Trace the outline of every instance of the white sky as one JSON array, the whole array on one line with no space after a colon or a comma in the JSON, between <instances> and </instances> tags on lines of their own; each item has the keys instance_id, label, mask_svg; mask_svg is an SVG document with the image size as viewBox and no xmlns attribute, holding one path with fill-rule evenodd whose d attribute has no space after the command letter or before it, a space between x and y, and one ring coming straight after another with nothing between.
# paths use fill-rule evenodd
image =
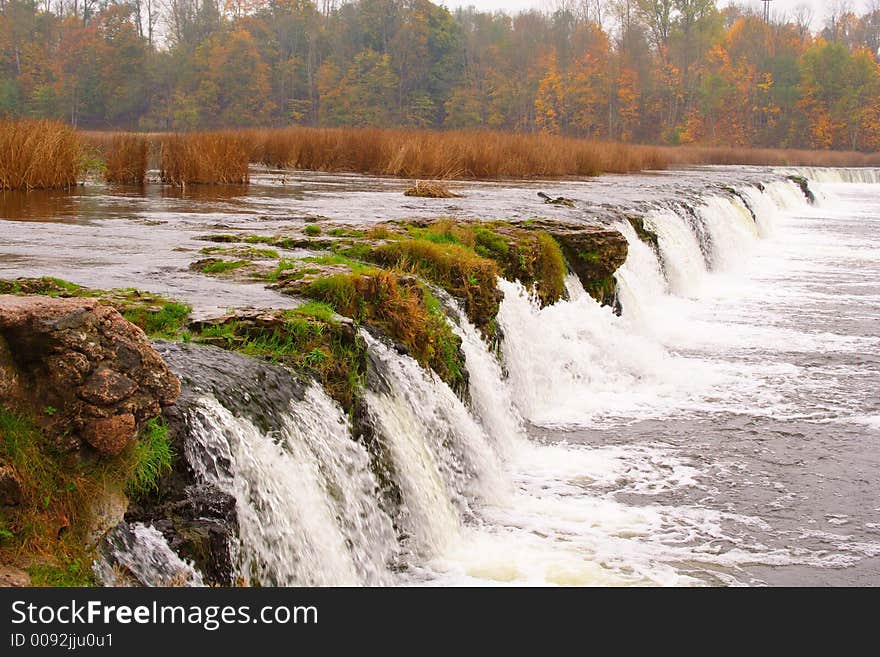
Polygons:
<instances>
[{"instance_id":1,"label":"white sky","mask_svg":"<svg viewBox=\"0 0 880 657\"><path fill-rule=\"evenodd\" d=\"M530 8L536 8L543 9L553 5L552 0L434 0L452 9L461 6L473 6L481 10L488 11L502 10L511 13ZM816 27L821 26L828 8L833 4L834 0L772 0L771 9L774 13L790 10L800 5L809 5L814 11ZM850 0L850 4L860 13L864 11L867 0ZM745 4L749 4L760 7L760 0L746 0ZM725 6L732 3L723 0L719 0L719 6Z\"/></svg>"}]
</instances>

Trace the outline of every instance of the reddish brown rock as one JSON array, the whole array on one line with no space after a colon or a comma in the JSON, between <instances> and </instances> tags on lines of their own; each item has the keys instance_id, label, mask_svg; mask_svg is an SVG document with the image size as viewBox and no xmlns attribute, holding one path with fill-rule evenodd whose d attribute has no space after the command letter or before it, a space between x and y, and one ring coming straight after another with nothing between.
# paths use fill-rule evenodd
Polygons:
<instances>
[{"instance_id":1,"label":"reddish brown rock","mask_svg":"<svg viewBox=\"0 0 880 657\"><path fill-rule=\"evenodd\" d=\"M123 318L116 310L93 299L0 295L0 404L31 414L61 448L77 448L84 441L102 453L115 456L132 439L140 426L176 399L180 391L179 383L140 329Z\"/></svg>"},{"instance_id":2,"label":"reddish brown rock","mask_svg":"<svg viewBox=\"0 0 880 657\"><path fill-rule=\"evenodd\" d=\"M103 454L113 456L118 455L135 435L136 429L135 417L131 413L103 418L90 419L85 421L80 432L81 437L90 445Z\"/></svg>"}]
</instances>

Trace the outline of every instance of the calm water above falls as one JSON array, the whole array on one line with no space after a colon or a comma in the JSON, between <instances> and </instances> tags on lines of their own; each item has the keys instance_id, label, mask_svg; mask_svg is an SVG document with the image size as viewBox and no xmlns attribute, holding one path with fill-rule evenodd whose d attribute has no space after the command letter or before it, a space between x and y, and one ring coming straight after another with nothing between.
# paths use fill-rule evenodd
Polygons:
<instances>
[{"instance_id":1,"label":"calm water above falls","mask_svg":"<svg viewBox=\"0 0 880 657\"><path fill-rule=\"evenodd\" d=\"M560 215L614 221L615 213L639 211L659 236L660 254L640 242L626 222L619 225L630 241L630 258L617 275L624 313L618 318L585 295L576 280L569 281L570 300L539 311L517 284L502 282L502 362L497 361L465 318L452 316L466 355L473 401L469 408L407 358L366 335L382 384L366 394L368 413L394 464L403 501L396 523L408 537L398 544L372 491L366 456L347 439L349 428L338 408L318 390L278 406L284 440L270 437L208 395L194 408L194 450L210 458L219 449L233 465L220 482L235 494L243 522L241 567L266 584L880 584L880 185L842 182L837 172L809 171L820 203L810 207L794 184L777 179L760 191L750 183L774 178L768 171L711 169L553 184L552 191L573 197L580 207ZM546 213L533 196L539 185L463 184L467 197L442 205L403 199L400 182L306 175L291 189L268 178L245 193L186 199L149 189L128 194L98 188L71 195L1 199L0 252L0 276L56 274L89 285L142 287L179 294L207 313L219 305L285 305L291 300L258 287L207 279L186 271L203 243L193 238L217 230L276 231L313 212L346 222L435 213L492 217ZM260 508L266 498L291 511L271 521ZM338 545L335 554L312 554L315 544ZM722 192L735 185L739 198Z\"/></svg>"}]
</instances>

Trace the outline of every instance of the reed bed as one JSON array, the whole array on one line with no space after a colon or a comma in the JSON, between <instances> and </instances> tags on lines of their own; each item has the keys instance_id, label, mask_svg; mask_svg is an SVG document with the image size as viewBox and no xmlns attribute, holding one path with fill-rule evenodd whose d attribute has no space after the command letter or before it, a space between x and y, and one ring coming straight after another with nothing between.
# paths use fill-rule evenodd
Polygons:
<instances>
[{"instance_id":1,"label":"reed bed","mask_svg":"<svg viewBox=\"0 0 880 657\"><path fill-rule=\"evenodd\" d=\"M45 120L2 120L0 124L0 190L17 190L70 188L76 185L81 171L82 146L78 135L74 129L60 122Z\"/></svg>"},{"instance_id":2,"label":"reed bed","mask_svg":"<svg viewBox=\"0 0 880 657\"><path fill-rule=\"evenodd\" d=\"M161 138L160 147L160 177L163 182L181 186L196 184L246 184L249 180L248 167L251 148L246 133L238 131L207 132L167 135Z\"/></svg>"},{"instance_id":3,"label":"reed bed","mask_svg":"<svg viewBox=\"0 0 880 657\"><path fill-rule=\"evenodd\" d=\"M343 171L377 175L440 180L465 179L539 178L546 177L585 176L665 168L666 160L656 147L603 142L536 134L516 134L486 131L421 131L386 129L326 129L297 127L268 130L250 130L251 159L275 167L334 172Z\"/></svg>"},{"instance_id":4,"label":"reed bed","mask_svg":"<svg viewBox=\"0 0 880 657\"><path fill-rule=\"evenodd\" d=\"M104 177L107 182L122 184L143 184L146 178L149 160L150 143L145 136L132 133L123 133L114 135L105 148L105 166Z\"/></svg>"},{"instance_id":5,"label":"reed bed","mask_svg":"<svg viewBox=\"0 0 880 657\"><path fill-rule=\"evenodd\" d=\"M873 167L880 166L880 153L868 153L849 151L808 150L788 149L713 147L691 146L661 147L661 152L670 166L693 165L733 165L756 166L798 166L821 167Z\"/></svg>"}]
</instances>

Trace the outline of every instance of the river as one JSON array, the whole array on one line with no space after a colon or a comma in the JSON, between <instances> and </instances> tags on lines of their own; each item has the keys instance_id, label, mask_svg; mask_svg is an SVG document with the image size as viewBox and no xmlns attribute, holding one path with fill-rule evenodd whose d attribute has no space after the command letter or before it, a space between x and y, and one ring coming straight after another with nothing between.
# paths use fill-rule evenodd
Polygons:
<instances>
[{"instance_id":1,"label":"river","mask_svg":"<svg viewBox=\"0 0 880 657\"><path fill-rule=\"evenodd\" d=\"M405 500L409 539L401 549L377 504L347 501L353 509L307 513L288 536L266 538L260 517L241 512L251 501L239 498L244 559L269 569L262 583L661 585L877 585L880 581L880 191L876 172L806 171L817 202L809 205L797 186L770 170L715 168L560 183L462 183L465 198L433 203L401 197L402 182L349 176L258 174L247 192L218 190L195 198L165 192L87 187L71 195L4 196L0 208L0 276L51 275L98 287L135 286L184 297L202 314L233 305L285 306L291 301L259 286L219 282L187 271L207 231L250 229L267 232L301 222L305 214L358 223L396 217L447 214L493 218L534 216L548 211L534 199L537 188L575 198L578 208L558 210L566 219L615 222L631 244L627 263L617 272L622 315L597 305L571 277L568 300L540 310L516 283L501 281L502 360L495 358L464 317L457 317L455 329L463 338L472 394L470 409L406 358L373 341L371 349L384 374L385 386L368 394L369 415L387 438ZM367 462L361 453L328 469L321 445L335 444L348 432L343 416L300 439L310 450L297 467L316 473L308 491L298 476L298 499L327 499L326 473ZM301 556L316 538L354 553L340 560L318 552L308 570L278 562L278 542ZM271 469L232 472L229 479L254 477L273 495L283 496L291 476L270 453ZM638 211L659 237L658 253L638 239L629 224L615 217ZM203 426L240 423L212 400L204 401ZM253 464L258 431L242 424L239 441L249 441L248 464ZM332 417L331 400L314 391L315 417ZM347 485L348 496L369 496L369 480ZM223 430L203 431L206 446Z\"/></svg>"}]
</instances>

